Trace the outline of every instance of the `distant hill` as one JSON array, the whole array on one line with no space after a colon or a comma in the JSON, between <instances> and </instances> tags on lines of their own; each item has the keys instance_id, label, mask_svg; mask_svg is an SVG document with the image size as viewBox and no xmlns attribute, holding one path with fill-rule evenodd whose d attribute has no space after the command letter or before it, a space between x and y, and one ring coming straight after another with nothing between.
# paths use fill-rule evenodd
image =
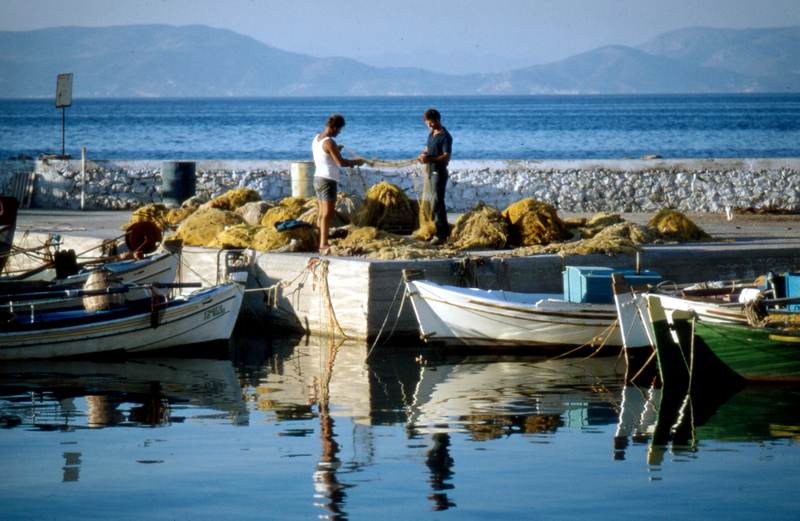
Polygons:
<instances>
[{"instance_id":1,"label":"distant hill","mask_svg":"<svg viewBox=\"0 0 800 521\"><path fill-rule=\"evenodd\" d=\"M688 28L664 34L638 47L608 46L552 63L492 74L449 75L415 68L380 68L343 58L319 58L283 51L231 31L203 26L136 25L99 28L67 27L21 32L0 31L0 98L54 98L57 74L74 72L74 98L159 97L344 96L599 93L607 94L667 93L800 92L800 27L738 30Z\"/></svg>"}]
</instances>

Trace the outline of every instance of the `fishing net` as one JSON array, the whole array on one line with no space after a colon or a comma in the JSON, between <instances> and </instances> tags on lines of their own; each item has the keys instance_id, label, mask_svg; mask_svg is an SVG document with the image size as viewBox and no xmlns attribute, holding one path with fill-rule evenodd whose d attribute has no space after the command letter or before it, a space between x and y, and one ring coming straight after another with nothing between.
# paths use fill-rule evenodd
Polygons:
<instances>
[{"instance_id":1,"label":"fishing net","mask_svg":"<svg viewBox=\"0 0 800 521\"><path fill-rule=\"evenodd\" d=\"M663 209L649 221L648 225L655 227L666 236L674 240L681 242L704 242L713 241L713 238L689 219L682 213L673 209Z\"/></svg>"},{"instance_id":2,"label":"fishing net","mask_svg":"<svg viewBox=\"0 0 800 521\"><path fill-rule=\"evenodd\" d=\"M611 226L624 222L624 220L617 214L602 212L595 215L590 219L586 220L582 225L576 227L580 233L581 238L587 239L592 237Z\"/></svg>"},{"instance_id":3,"label":"fishing net","mask_svg":"<svg viewBox=\"0 0 800 521\"><path fill-rule=\"evenodd\" d=\"M603 239L613 237L628 239L635 244L658 244L666 242L669 240L659 229L651 226L643 226L626 221L622 221L611 225L597 232L593 238Z\"/></svg>"},{"instance_id":4,"label":"fishing net","mask_svg":"<svg viewBox=\"0 0 800 521\"><path fill-rule=\"evenodd\" d=\"M250 247L255 250L262 251L271 251L280 250L289 246L295 246L290 250L285 251L294 251L313 252L317 251L319 240L316 231L309 227L297 227L288 229L283 231L279 231L273 226L260 227L254 236Z\"/></svg>"},{"instance_id":5,"label":"fishing net","mask_svg":"<svg viewBox=\"0 0 800 521\"><path fill-rule=\"evenodd\" d=\"M413 209L409 198L405 192L397 186L386 182L382 182L368 189L365 199L364 209L353 217L354 224L363 227L371 226L393 232L404 233L410 233L418 227L418 217Z\"/></svg>"},{"instance_id":6,"label":"fishing net","mask_svg":"<svg viewBox=\"0 0 800 521\"><path fill-rule=\"evenodd\" d=\"M234 211L247 203L261 201L261 196L257 191L247 188L237 188L239 189L230 190L224 194L200 206L198 209L216 208L225 210Z\"/></svg>"},{"instance_id":7,"label":"fishing net","mask_svg":"<svg viewBox=\"0 0 800 521\"><path fill-rule=\"evenodd\" d=\"M216 235L227 227L245 223L243 217L231 211L214 208L209 208L202 210L198 210L182 222L172 239L182 239L185 245L194 246L204 246L211 242L216 236Z\"/></svg>"},{"instance_id":8,"label":"fishing net","mask_svg":"<svg viewBox=\"0 0 800 521\"><path fill-rule=\"evenodd\" d=\"M426 242L407 236L398 235L373 227L352 228L347 237L334 242L339 255L361 255L368 258L385 259L411 259L453 256L456 252L451 250L449 255L445 254L443 250L435 247Z\"/></svg>"},{"instance_id":9,"label":"fishing net","mask_svg":"<svg viewBox=\"0 0 800 521\"><path fill-rule=\"evenodd\" d=\"M286 206L277 206L266 211L260 223L261 226L273 229L275 224L286 220L294 219L298 219L302 214L306 212L306 208L302 206L294 206L290 207ZM314 220L311 224L315 222Z\"/></svg>"},{"instance_id":10,"label":"fishing net","mask_svg":"<svg viewBox=\"0 0 800 521\"><path fill-rule=\"evenodd\" d=\"M239 224L227 227L218 233L206 246L212 248L233 249L244 249L250 247L256 234L260 229L260 227L253 226L246 224Z\"/></svg>"},{"instance_id":11,"label":"fishing net","mask_svg":"<svg viewBox=\"0 0 800 521\"><path fill-rule=\"evenodd\" d=\"M508 239L508 244L513 247L539 245L545 245L553 242L569 240L573 235L559 217L555 209L552 205L535 200L531 198L526 198L508 207L503 214L509 224Z\"/></svg>"},{"instance_id":12,"label":"fishing net","mask_svg":"<svg viewBox=\"0 0 800 521\"><path fill-rule=\"evenodd\" d=\"M481 202L459 218L455 225L452 236L453 248L459 250L497 250L505 248L508 235L508 225L503 215L498 210Z\"/></svg>"},{"instance_id":13,"label":"fishing net","mask_svg":"<svg viewBox=\"0 0 800 521\"><path fill-rule=\"evenodd\" d=\"M137 209L133 213L130 221L121 227L122 230L126 230L134 224L138 222L151 222L157 225L162 231L170 229L170 222L166 219L170 211L164 204L159 203L155 203Z\"/></svg>"},{"instance_id":14,"label":"fishing net","mask_svg":"<svg viewBox=\"0 0 800 521\"><path fill-rule=\"evenodd\" d=\"M291 196L283 199L277 205L291 208L298 207L303 207L310 206L311 203L316 204L315 198L311 198L295 197Z\"/></svg>"}]
</instances>

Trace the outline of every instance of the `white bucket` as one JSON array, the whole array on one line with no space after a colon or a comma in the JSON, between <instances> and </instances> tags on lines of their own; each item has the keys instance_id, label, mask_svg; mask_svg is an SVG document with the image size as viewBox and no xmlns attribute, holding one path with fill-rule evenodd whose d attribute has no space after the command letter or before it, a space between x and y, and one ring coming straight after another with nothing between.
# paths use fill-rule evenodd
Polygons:
<instances>
[{"instance_id":1,"label":"white bucket","mask_svg":"<svg viewBox=\"0 0 800 521\"><path fill-rule=\"evenodd\" d=\"M313 183L315 172L315 164L311 161L305 161L301 162L291 162L292 197L297 197L308 198L313 197L315 193Z\"/></svg>"}]
</instances>

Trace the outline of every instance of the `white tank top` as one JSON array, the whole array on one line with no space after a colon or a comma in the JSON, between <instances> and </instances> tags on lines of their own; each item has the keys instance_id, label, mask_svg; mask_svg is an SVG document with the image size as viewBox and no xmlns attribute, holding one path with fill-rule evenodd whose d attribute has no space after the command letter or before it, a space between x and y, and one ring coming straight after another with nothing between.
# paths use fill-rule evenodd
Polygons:
<instances>
[{"instance_id":1,"label":"white tank top","mask_svg":"<svg viewBox=\"0 0 800 521\"><path fill-rule=\"evenodd\" d=\"M318 141L319 134L313 140L312 147L313 157L315 165L315 177L321 177L333 180L338 183L339 182L340 168L331 155L322 148L325 141L331 139L330 136Z\"/></svg>"}]
</instances>

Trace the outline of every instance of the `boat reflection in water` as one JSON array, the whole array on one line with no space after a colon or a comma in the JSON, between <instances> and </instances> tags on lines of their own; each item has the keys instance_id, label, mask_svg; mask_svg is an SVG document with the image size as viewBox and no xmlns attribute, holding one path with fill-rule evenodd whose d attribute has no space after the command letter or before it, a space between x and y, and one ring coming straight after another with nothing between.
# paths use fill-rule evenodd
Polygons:
<instances>
[{"instance_id":1,"label":"boat reflection in water","mask_svg":"<svg viewBox=\"0 0 800 521\"><path fill-rule=\"evenodd\" d=\"M70 360L32 360L4 362L0 367L0 428L24 427L29 430L70 432L79 429L95 429L111 427L164 427L185 421L184 412L199 409L210 409L222 414L234 424L247 423L248 413L234 368L229 360L172 358L163 357L108 361ZM79 452L64 452L63 482L78 481L83 454ZM140 463L156 463L156 461L139 460Z\"/></svg>"},{"instance_id":2,"label":"boat reflection in water","mask_svg":"<svg viewBox=\"0 0 800 521\"><path fill-rule=\"evenodd\" d=\"M665 388L647 461L652 465L660 465L668 451L675 455L686 455L698 453L705 442L715 441L725 443L763 443L772 440L786 439L800 441L800 387L796 385L724 385L696 388L687 393L670 393L669 388Z\"/></svg>"},{"instance_id":3,"label":"boat reflection in water","mask_svg":"<svg viewBox=\"0 0 800 521\"><path fill-rule=\"evenodd\" d=\"M640 511L639 500L672 506L675 490L652 490L646 478L638 489L630 474L668 466L673 487L683 475L665 456L702 452L706 440L758 442L778 438L797 439L800 428L797 387L753 387L673 397L651 381L626 386L624 359L616 357L566 358L454 355L441 359L425 345L371 348L360 342L340 343L317 337L248 338L242 331L234 335L225 359L167 357L113 361L74 360L13 362L0 365L0 424L8 434L0 442L8 457L6 475L21 474L22 478L1 480L11 519L31 517L24 500L12 500L26 490L38 490L41 496L57 498L41 504L44 518L69 508L116 513L124 490L128 517L148 517L146 497L187 509L185 517L217 517L213 507L243 518L282 517L344 519L357 512L359 518L407 518L425 511L451 510L466 519L491 510L506 518L519 518L536 510L576 517L582 512L579 499L586 490L610 506L591 506L611 519L623 503L606 494L608 487L625 482L629 491L627 516ZM84 482L66 494L53 485L53 472L61 482ZM580 482L583 488L577 496L564 496L567 484ZM183 498L197 490L217 491L206 496L196 493L188 507ZM501 502L492 490L499 486L509 489ZM181 488L174 496L161 492L177 482ZM581 478L602 473L608 479L597 482ZM175 506L162 517L175 517Z\"/></svg>"},{"instance_id":4,"label":"boat reflection in water","mask_svg":"<svg viewBox=\"0 0 800 521\"><path fill-rule=\"evenodd\" d=\"M358 485L356 474L375 463L377 427L404 425L409 448L420 451L427 471L428 495L432 510L446 510L457 506L449 495L453 489L456 464L452 452L455 434L480 442L516 435L534 436L548 444L558 428L582 429L618 423L625 369L623 360L617 357L551 360L544 357L484 356L450 356L437 361L428 347L378 350L364 364L368 346L357 343L332 344L312 338L284 348L273 346L272 356L250 383L256 392L251 397L259 411L272 412L276 421L286 422L285 436L311 436L311 432L291 428L291 421L317 417L322 444L321 455L314 473L314 504L327 510L324 517L337 519L346 517L347 489ZM342 443L354 452L342 462ZM336 441L344 432L349 438L345 441Z\"/></svg>"}]
</instances>

